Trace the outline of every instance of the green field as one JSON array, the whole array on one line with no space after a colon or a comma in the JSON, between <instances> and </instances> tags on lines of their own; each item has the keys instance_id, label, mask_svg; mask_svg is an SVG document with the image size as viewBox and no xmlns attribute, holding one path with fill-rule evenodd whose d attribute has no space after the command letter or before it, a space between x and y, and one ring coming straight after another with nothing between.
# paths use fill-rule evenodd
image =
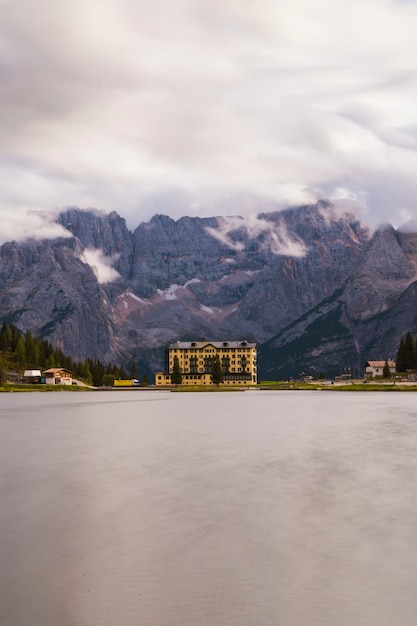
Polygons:
<instances>
[{"instance_id":1,"label":"green field","mask_svg":"<svg viewBox=\"0 0 417 626\"><path fill-rule=\"evenodd\" d=\"M84 387L76 385L43 385L35 384L37 385L14 384L6 384L0 387L0 392L45 392L50 391L54 392L65 391L75 392L80 391L91 391L92 389L88 387Z\"/></svg>"},{"instance_id":2,"label":"green field","mask_svg":"<svg viewBox=\"0 0 417 626\"><path fill-rule=\"evenodd\" d=\"M408 391L408 392L417 391L417 383L413 384L406 384L391 382L375 382L362 384L362 382L340 383L325 385L318 382L310 382L306 383L294 381L293 382L283 381L263 381L257 386L263 390L311 390L334 391L347 391L351 392L360 391L381 391L385 392Z\"/></svg>"}]
</instances>

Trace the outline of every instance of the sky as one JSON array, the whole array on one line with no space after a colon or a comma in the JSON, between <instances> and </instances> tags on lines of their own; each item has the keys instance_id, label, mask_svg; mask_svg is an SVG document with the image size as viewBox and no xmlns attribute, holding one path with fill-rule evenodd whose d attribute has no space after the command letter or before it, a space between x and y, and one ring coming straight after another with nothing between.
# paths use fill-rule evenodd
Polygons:
<instances>
[{"instance_id":1,"label":"sky","mask_svg":"<svg viewBox=\"0 0 417 626\"><path fill-rule=\"evenodd\" d=\"M362 206L369 221L401 223L417 215L417 1L405 0L99 0L0 0L0 241L35 232L51 235L50 213L65 206L91 207L120 213L132 228L159 211L176 218L185 215L249 214L264 206L279 208L326 198Z\"/></svg>"}]
</instances>

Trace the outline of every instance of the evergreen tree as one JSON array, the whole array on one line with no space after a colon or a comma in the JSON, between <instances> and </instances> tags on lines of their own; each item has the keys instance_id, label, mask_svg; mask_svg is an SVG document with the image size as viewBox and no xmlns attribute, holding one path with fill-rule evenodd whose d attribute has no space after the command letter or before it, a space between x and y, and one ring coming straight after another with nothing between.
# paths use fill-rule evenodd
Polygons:
<instances>
[{"instance_id":1,"label":"evergreen tree","mask_svg":"<svg viewBox=\"0 0 417 626\"><path fill-rule=\"evenodd\" d=\"M86 384L91 385L92 383L92 376L88 359L86 359L82 364L82 374L81 376Z\"/></svg>"},{"instance_id":2,"label":"evergreen tree","mask_svg":"<svg viewBox=\"0 0 417 626\"><path fill-rule=\"evenodd\" d=\"M411 332L408 331L405 339L404 346L404 352L405 370L410 369L415 369L415 357L416 351L415 340Z\"/></svg>"},{"instance_id":3,"label":"evergreen tree","mask_svg":"<svg viewBox=\"0 0 417 626\"><path fill-rule=\"evenodd\" d=\"M47 361L47 359L45 351L45 343L43 340L39 342L39 354L38 363L41 368L45 368Z\"/></svg>"},{"instance_id":4,"label":"evergreen tree","mask_svg":"<svg viewBox=\"0 0 417 626\"><path fill-rule=\"evenodd\" d=\"M132 379L137 379L138 377L138 373L137 366L135 362L132 362L130 369L130 374Z\"/></svg>"},{"instance_id":5,"label":"evergreen tree","mask_svg":"<svg viewBox=\"0 0 417 626\"><path fill-rule=\"evenodd\" d=\"M0 357L0 385L4 385L4 384L6 381L6 372L2 358Z\"/></svg>"},{"instance_id":6,"label":"evergreen tree","mask_svg":"<svg viewBox=\"0 0 417 626\"><path fill-rule=\"evenodd\" d=\"M65 368L73 373L74 371L74 364L71 358L64 354L62 354L60 361L61 365Z\"/></svg>"},{"instance_id":7,"label":"evergreen tree","mask_svg":"<svg viewBox=\"0 0 417 626\"><path fill-rule=\"evenodd\" d=\"M100 386L102 383L103 377L105 374L105 369L103 364L98 360L87 359L93 386Z\"/></svg>"},{"instance_id":8,"label":"evergreen tree","mask_svg":"<svg viewBox=\"0 0 417 626\"><path fill-rule=\"evenodd\" d=\"M17 344L18 340L21 335L18 330L16 326L14 324L10 324L9 328L10 334L9 348L8 349L12 352L16 352Z\"/></svg>"},{"instance_id":9,"label":"evergreen tree","mask_svg":"<svg viewBox=\"0 0 417 626\"><path fill-rule=\"evenodd\" d=\"M107 386L109 387L113 386L115 378L113 374L104 374L102 379L101 383L103 386Z\"/></svg>"},{"instance_id":10,"label":"evergreen tree","mask_svg":"<svg viewBox=\"0 0 417 626\"><path fill-rule=\"evenodd\" d=\"M174 358L172 374L171 375L171 380L172 384L177 385L183 384L182 383L182 375L181 370L179 365L179 361L177 356L174 357Z\"/></svg>"},{"instance_id":11,"label":"evergreen tree","mask_svg":"<svg viewBox=\"0 0 417 626\"><path fill-rule=\"evenodd\" d=\"M120 368L120 377L123 379L127 379L129 378L129 374L128 373L124 368L123 366L121 367Z\"/></svg>"},{"instance_id":12,"label":"evergreen tree","mask_svg":"<svg viewBox=\"0 0 417 626\"><path fill-rule=\"evenodd\" d=\"M219 355L216 355L215 359L214 359L212 372L211 377L213 384L219 385L219 384L223 382L224 379L223 372L220 361Z\"/></svg>"},{"instance_id":13,"label":"evergreen tree","mask_svg":"<svg viewBox=\"0 0 417 626\"><path fill-rule=\"evenodd\" d=\"M144 374L142 381L142 385L145 387L148 387L149 385L149 379L147 374Z\"/></svg>"},{"instance_id":14,"label":"evergreen tree","mask_svg":"<svg viewBox=\"0 0 417 626\"><path fill-rule=\"evenodd\" d=\"M57 348L58 349L54 349L54 356L57 367L65 367L65 364L66 358L64 354L61 349Z\"/></svg>"},{"instance_id":15,"label":"evergreen tree","mask_svg":"<svg viewBox=\"0 0 417 626\"><path fill-rule=\"evenodd\" d=\"M115 379L120 379L122 378L121 373L121 368L118 366L114 365L109 373L113 373L115 377Z\"/></svg>"},{"instance_id":16,"label":"evergreen tree","mask_svg":"<svg viewBox=\"0 0 417 626\"><path fill-rule=\"evenodd\" d=\"M37 340L34 340L31 346L31 350L29 354L27 355L28 365L35 369L39 368L39 344Z\"/></svg>"},{"instance_id":17,"label":"evergreen tree","mask_svg":"<svg viewBox=\"0 0 417 626\"><path fill-rule=\"evenodd\" d=\"M16 345L15 354L17 362L19 366L19 367L23 367L26 363L26 350L24 341L22 337L20 336L17 341Z\"/></svg>"},{"instance_id":18,"label":"evergreen tree","mask_svg":"<svg viewBox=\"0 0 417 626\"><path fill-rule=\"evenodd\" d=\"M53 353L52 353L47 357L46 366L47 364L47 369L53 368L57 366L56 363L55 358Z\"/></svg>"},{"instance_id":19,"label":"evergreen tree","mask_svg":"<svg viewBox=\"0 0 417 626\"><path fill-rule=\"evenodd\" d=\"M2 328L0 332L0 350L5 352L10 350L11 336L11 334L9 326L5 323L3 323Z\"/></svg>"},{"instance_id":20,"label":"evergreen tree","mask_svg":"<svg viewBox=\"0 0 417 626\"><path fill-rule=\"evenodd\" d=\"M34 342L34 340L30 331L28 330L27 330L24 336L24 342L27 358L28 361L31 362L31 358L33 350Z\"/></svg>"},{"instance_id":21,"label":"evergreen tree","mask_svg":"<svg viewBox=\"0 0 417 626\"><path fill-rule=\"evenodd\" d=\"M93 377L93 383L95 386L99 386L103 377L105 374L105 369L104 364L97 360L95 369L95 373Z\"/></svg>"},{"instance_id":22,"label":"evergreen tree","mask_svg":"<svg viewBox=\"0 0 417 626\"><path fill-rule=\"evenodd\" d=\"M388 360L386 360L384 365L383 372L383 377L386 378L390 378L391 374L390 369L388 364Z\"/></svg>"}]
</instances>

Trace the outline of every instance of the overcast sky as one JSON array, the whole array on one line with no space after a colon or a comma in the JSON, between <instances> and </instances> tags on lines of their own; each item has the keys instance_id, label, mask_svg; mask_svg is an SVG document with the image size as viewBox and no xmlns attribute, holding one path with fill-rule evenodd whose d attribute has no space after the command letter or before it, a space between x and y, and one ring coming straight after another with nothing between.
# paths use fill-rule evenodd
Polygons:
<instances>
[{"instance_id":1,"label":"overcast sky","mask_svg":"<svg viewBox=\"0 0 417 626\"><path fill-rule=\"evenodd\" d=\"M400 222L417 214L417 2L410 0L29 0L0 0L0 104L1 110L0 239L9 238L18 229L35 227L37 218L26 211L45 211L69 205L119 211L132 227L161 209L172 216L239 212L239 203L220 201L218 192L261 193L283 206L319 197L350 198L362 203L374 219ZM253 195L241 209L253 211Z\"/></svg>"}]
</instances>

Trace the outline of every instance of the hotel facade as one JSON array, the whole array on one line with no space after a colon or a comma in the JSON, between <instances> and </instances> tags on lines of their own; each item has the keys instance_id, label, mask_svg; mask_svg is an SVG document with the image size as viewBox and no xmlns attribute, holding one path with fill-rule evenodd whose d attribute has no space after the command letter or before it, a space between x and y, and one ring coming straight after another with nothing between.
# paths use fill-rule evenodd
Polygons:
<instances>
[{"instance_id":1,"label":"hotel facade","mask_svg":"<svg viewBox=\"0 0 417 626\"><path fill-rule=\"evenodd\" d=\"M165 372L157 372L155 376L155 382L157 386L168 386L173 384L171 379L173 371L175 357L177 357L179 366L181 372L183 385L213 385L212 376L214 361L218 355L223 374L222 386L228 385L249 386L257 383L257 355L256 344L245 341L234 341L212 342L207 341L185 342L177 341L169 346L166 351L165 366Z\"/></svg>"}]
</instances>

